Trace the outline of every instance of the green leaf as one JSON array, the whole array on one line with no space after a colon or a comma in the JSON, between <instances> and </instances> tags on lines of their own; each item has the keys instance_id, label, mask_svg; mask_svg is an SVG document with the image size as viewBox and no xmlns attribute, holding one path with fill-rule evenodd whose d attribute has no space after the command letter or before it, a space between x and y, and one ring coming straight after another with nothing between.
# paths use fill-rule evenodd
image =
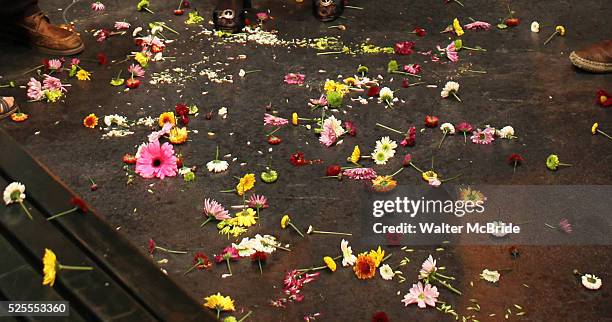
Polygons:
<instances>
[{"instance_id":1,"label":"green leaf","mask_svg":"<svg viewBox=\"0 0 612 322\"><path fill-rule=\"evenodd\" d=\"M111 85L116 86L120 86L124 84L125 80L122 78L113 78L110 82Z\"/></svg>"}]
</instances>

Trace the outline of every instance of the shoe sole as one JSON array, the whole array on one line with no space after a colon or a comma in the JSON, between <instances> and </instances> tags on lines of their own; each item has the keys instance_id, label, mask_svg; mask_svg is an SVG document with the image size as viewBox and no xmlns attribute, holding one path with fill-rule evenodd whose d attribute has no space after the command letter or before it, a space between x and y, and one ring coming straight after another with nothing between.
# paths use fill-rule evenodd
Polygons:
<instances>
[{"instance_id":1,"label":"shoe sole","mask_svg":"<svg viewBox=\"0 0 612 322\"><path fill-rule=\"evenodd\" d=\"M84 43L81 43L80 46L73 49L65 50L58 50L42 47L35 47L38 51L45 54L62 56L66 56L75 55L80 53L84 51L85 47Z\"/></svg>"},{"instance_id":2,"label":"shoe sole","mask_svg":"<svg viewBox=\"0 0 612 322\"><path fill-rule=\"evenodd\" d=\"M574 52L572 52L569 57L569 58L573 65L580 69L595 73L608 73L612 72L612 63L605 63L588 60L580 57Z\"/></svg>"},{"instance_id":3,"label":"shoe sole","mask_svg":"<svg viewBox=\"0 0 612 322\"><path fill-rule=\"evenodd\" d=\"M0 40L7 41L11 41L17 44L37 49L40 53L52 55L65 56L74 55L82 52L86 48L83 42L77 47L72 49L66 50L58 50L37 46L30 43L24 39L25 35L22 35L18 33L4 32L0 32L0 36ZM0 27L0 31L4 31L5 30Z\"/></svg>"}]
</instances>

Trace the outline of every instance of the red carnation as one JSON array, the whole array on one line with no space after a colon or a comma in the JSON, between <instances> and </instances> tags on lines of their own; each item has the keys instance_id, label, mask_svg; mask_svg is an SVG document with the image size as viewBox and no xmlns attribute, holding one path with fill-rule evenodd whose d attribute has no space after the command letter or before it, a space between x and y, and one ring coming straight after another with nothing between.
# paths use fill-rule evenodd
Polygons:
<instances>
[{"instance_id":1,"label":"red carnation","mask_svg":"<svg viewBox=\"0 0 612 322\"><path fill-rule=\"evenodd\" d=\"M273 145L277 145L281 143L282 141L283 140L279 137L275 135L272 135L268 136L268 144Z\"/></svg>"},{"instance_id":2,"label":"red carnation","mask_svg":"<svg viewBox=\"0 0 612 322\"><path fill-rule=\"evenodd\" d=\"M372 86L368 88L367 95L370 97L376 97L378 96L380 92L380 88L377 86Z\"/></svg>"},{"instance_id":3,"label":"red carnation","mask_svg":"<svg viewBox=\"0 0 612 322\"><path fill-rule=\"evenodd\" d=\"M290 163L295 166L301 166L306 164L306 161L304 157L304 153L300 152L295 152L297 153L292 154L290 158Z\"/></svg>"},{"instance_id":4,"label":"red carnation","mask_svg":"<svg viewBox=\"0 0 612 322\"><path fill-rule=\"evenodd\" d=\"M399 42L395 44L395 53L401 55L409 55L413 53L413 48L415 44L414 42L410 41L405 41L403 42Z\"/></svg>"},{"instance_id":5,"label":"red carnation","mask_svg":"<svg viewBox=\"0 0 612 322\"><path fill-rule=\"evenodd\" d=\"M420 27L416 27L413 31L416 35L420 37L424 37L426 34L426 30Z\"/></svg>"},{"instance_id":6,"label":"red carnation","mask_svg":"<svg viewBox=\"0 0 612 322\"><path fill-rule=\"evenodd\" d=\"M384 312L377 312L373 314L371 321L374 322L389 322L389 319L386 313Z\"/></svg>"},{"instance_id":7,"label":"red carnation","mask_svg":"<svg viewBox=\"0 0 612 322\"><path fill-rule=\"evenodd\" d=\"M597 93L597 103L602 106L605 107L607 107L612 106L612 96L605 91L603 90L599 90Z\"/></svg>"},{"instance_id":8,"label":"red carnation","mask_svg":"<svg viewBox=\"0 0 612 322\"><path fill-rule=\"evenodd\" d=\"M88 207L86 203L81 199L77 197L73 197L70 199L70 203L74 205L76 207L83 213L87 213L88 211Z\"/></svg>"},{"instance_id":9,"label":"red carnation","mask_svg":"<svg viewBox=\"0 0 612 322\"><path fill-rule=\"evenodd\" d=\"M180 103L178 104L176 104L175 108L176 114L180 116L187 115L188 115L189 111L188 105Z\"/></svg>"},{"instance_id":10,"label":"red carnation","mask_svg":"<svg viewBox=\"0 0 612 322\"><path fill-rule=\"evenodd\" d=\"M148 244L148 250L151 255L153 254L156 246L156 244L153 239L149 239Z\"/></svg>"},{"instance_id":11,"label":"red carnation","mask_svg":"<svg viewBox=\"0 0 612 322\"><path fill-rule=\"evenodd\" d=\"M208 269L212 266L212 262L210 260L204 253L198 252L194 255L193 262L194 266L199 270Z\"/></svg>"},{"instance_id":12,"label":"red carnation","mask_svg":"<svg viewBox=\"0 0 612 322\"><path fill-rule=\"evenodd\" d=\"M354 124L353 122L349 121L345 121L344 123L346 130L348 134L348 135L352 136L356 136L357 132L357 128Z\"/></svg>"},{"instance_id":13,"label":"red carnation","mask_svg":"<svg viewBox=\"0 0 612 322\"><path fill-rule=\"evenodd\" d=\"M136 157L133 156L129 154L125 154L122 159L122 160L125 164L132 165L136 163L137 161Z\"/></svg>"},{"instance_id":14,"label":"red carnation","mask_svg":"<svg viewBox=\"0 0 612 322\"><path fill-rule=\"evenodd\" d=\"M435 116L429 115L428 114L425 118L425 125L430 128L434 128L438 126L439 122L439 118Z\"/></svg>"},{"instance_id":15,"label":"red carnation","mask_svg":"<svg viewBox=\"0 0 612 322\"><path fill-rule=\"evenodd\" d=\"M141 82L140 81L140 80L134 78L130 78L126 80L125 83L128 88L133 89L138 88Z\"/></svg>"},{"instance_id":16,"label":"red carnation","mask_svg":"<svg viewBox=\"0 0 612 322\"><path fill-rule=\"evenodd\" d=\"M337 165L331 165L326 168L326 176L338 176L342 171L342 170L341 166Z\"/></svg>"},{"instance_id":17,"label":"red carnation","mask_svg":"<svg viewBox=\"0 0 612 322\"><path fill-rule=\"evenodd\" d=\"M108 59L106 55L102 52L101 52L96 55L99 65L106 65L108 63Z\"/></svg>"}]
</instances>

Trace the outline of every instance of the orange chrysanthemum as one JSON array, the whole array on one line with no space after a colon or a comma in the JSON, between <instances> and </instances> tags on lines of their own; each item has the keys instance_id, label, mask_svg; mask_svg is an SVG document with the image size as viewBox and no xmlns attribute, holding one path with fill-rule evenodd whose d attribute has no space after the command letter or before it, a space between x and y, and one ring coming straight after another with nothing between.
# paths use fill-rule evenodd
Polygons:
<instances>
[{"instance_id":1,"label":"orange chrysanthemum","mask_svg":"<svg viewBox=\"0 0 612 322\"><path fill-rule=\"evenodd\" d=\"M353 267L355 274L359 279L369 279L374 277L376 272L376 264L375 259L368 255L362 254L358 256L356 261Z\"/></svg>"},{"instance_id":2,"label":"orange chrysanthemum","mask_svg":"<svg viewBox=\"0 0 612 322\"><path fill-rule=\"evenodd\" d=\"M94 113L90 114L83 120L83 125L88 128L95 128L98 124L98 118Z\"/></svg>"},{"instance_id":3,"label":"orange chrysanthemum","mask_svg":"<svg viewBox=\"0 0 612 322\"><path fill-rule=\"evenodd\" d=\"M171 123L172 125L176 125L176 120L175 116L173 112L167 112L160 114L158 122L161 127L162 127L167 123Z\"/></svg>"},{"instance_id":4,"label":"orange chrysanthemum","mask_svg":"<svg viewBox=\"0 0 612 322\"><path fill-rule=\"evenodd\" d=\"M373 188L375 191L380 192L387 192L393 190L397 185L397 181L393 180L393 176L379 176L372 180Z\"/></svg>"},{"instance_id":5,"label":"orange chrysanthemum","mask_svg":"<svg viewBox=\"0 0 612 322\"><path fill-rule=\"evenodd\" d=\"M18 112L11 114L11 120L15 122L23 122L29 118L29 115L24 113Z\"/></svg>"}]
</instances>

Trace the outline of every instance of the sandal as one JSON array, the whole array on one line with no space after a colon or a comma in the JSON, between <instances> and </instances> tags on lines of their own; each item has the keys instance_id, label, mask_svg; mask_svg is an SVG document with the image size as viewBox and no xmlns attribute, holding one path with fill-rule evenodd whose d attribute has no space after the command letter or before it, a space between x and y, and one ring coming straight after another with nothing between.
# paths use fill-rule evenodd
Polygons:
<instances>
[{"instance_id":1,"label":"sandal","mask_svg":"<svg viewBox=\"0 0 612 322\"><path fill-rule=\"evenodd\" d=\"M251 0L219 0L213 12L213 20L215 29L231 32L240 32L245 26L245 10L251 7Z\"/></svg>"},{"instance_id":2,"label":"sandal","mask_svg":"<svg viewBox=\"0 0 612 322\"><path fill-rule=\"evenodd\" d=\"M329 22L334 20L341 16L344 10L345 0L313 0L313 13L316 18L323 22Z\"/></svg>"},{"instance_id":3,"label":"sandal","mask_svg":"<svg viewBox=\"0 0 612 322\"><path fill-rule=\"evenodd\" d=\"M12 108L10 105L5 99L4 97L0 97L0 119L3 119L9 116L14 113L18 110L18 105L14 101Z\"/></svg>"}]
</instances>

